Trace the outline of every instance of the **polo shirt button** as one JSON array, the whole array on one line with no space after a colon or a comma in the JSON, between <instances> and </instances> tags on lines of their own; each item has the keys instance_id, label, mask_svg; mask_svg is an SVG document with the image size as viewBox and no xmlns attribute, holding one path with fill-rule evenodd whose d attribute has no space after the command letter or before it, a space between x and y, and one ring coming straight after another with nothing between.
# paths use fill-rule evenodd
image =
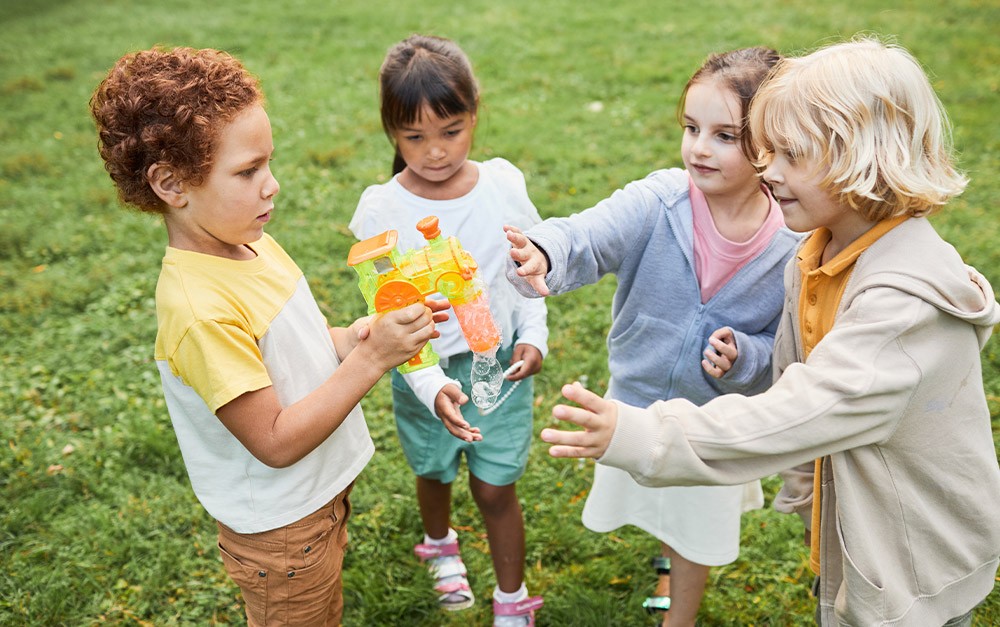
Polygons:
<instances>
[{"instance_id":1,"label":"polo shirt button","mask_svg":"<svg viewBox=\"0 0 1000 627\"><path fill-rule=\"evenodd\" d=\"M811 305L815 305L817 302L817 295L813 293L814 294L809 294L808 299L808 303Z\"/></svg>"}]
</instances>

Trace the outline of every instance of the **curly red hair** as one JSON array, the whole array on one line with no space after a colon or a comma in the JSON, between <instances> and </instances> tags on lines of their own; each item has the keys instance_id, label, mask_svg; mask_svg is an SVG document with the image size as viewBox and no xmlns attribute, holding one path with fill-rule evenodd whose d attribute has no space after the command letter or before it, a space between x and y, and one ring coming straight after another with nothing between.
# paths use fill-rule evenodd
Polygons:
<instances>
[{"instance_id":1,"label":"curly red hair","mask_svg":"<svg viewBox=\"0 0 1000 627\"><path fill-rule=\"evenodd\" d=\"M149 185L147 175L150 166L158 162L168 165L181 180L198 186L210 170L219 130L249 106L263 102L263 95L258 80L234 57L218 50L181 47L170 49L157 48L127 54L118 61L97 88L90 101L90 108L99 133L98 147L106 169L117 187L120 200L147 212L163 213L167 208Z\"/></svg>"}]
</instances>

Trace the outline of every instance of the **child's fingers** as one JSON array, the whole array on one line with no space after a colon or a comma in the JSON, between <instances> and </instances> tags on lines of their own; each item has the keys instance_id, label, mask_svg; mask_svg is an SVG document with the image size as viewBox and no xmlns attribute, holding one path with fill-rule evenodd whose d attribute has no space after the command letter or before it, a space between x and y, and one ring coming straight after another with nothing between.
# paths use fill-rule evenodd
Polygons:
<instances>
[{"instance_id":1,"label":"child's fingers","mask_svg":"<svg viewBox=\"0 0 1000 627\"><path fill-rule=\"evenodd\" d=\"M423 305L427 306L434 314L445 311L451 307L450 302L444 299L438 299L426 298Z\"/></svg>"},{"instance_id":2,"label":"child's fingers","mask_svg":"<svg viewBox=\"0 0 1000 627\"><path fill-rule=\"evenodd\" d=\"M704 371L711 376L715 378L720 378L724 374L722 370L712 364L708 360L702 359L701 365Z\"/></svg>"},{"instance_id":3,"label":"child's fingers","mask_svg":"<svg viewBox=\"0 0 1000 627\"><path fill-rule=\"evenodd\" d=\"M503 229L506 235L507 240L513 245L518 246L523 246L527 239L520 228L510 225L504 225Z\"/></svg>"},{"instance_id":4,"label":"child's fingers","mask_svg":"<svg viewBox=\"0 0 1000 627\"><path fill-rule=\"evenodd\" d=\"M482 441L482 436L478 427L473 427L463 420L452 422L446 420L444 423L448 431L455 437L467 442Z\"/></svg>"},{"instance_id":5,"label":"child's fingers","mask_svg":"<svg viewBox=\"0 0 1000 627\"><path fill-rule=\"evenodd\" d=\"M562 387L561 392L566 399L581 406L556 405L551 412L556 419L582 426L584 431L564 431L550 428L542 430L541 439L553 445L550 449L550 455L557 457L585 457L598 458L602 456L608 447L615 425L617 412L613 403L586 389L578 382Z\"/></svg>"},{"instance_id":6,"label":"child's fingers","mask_svg":"<svg viewBox=\"0 0 1000 627\"><path fill-rule=\"evenodd\" d=\"M404 307L384 314L394 323L405 326L410 325L419 324L422 317L426 316L431 319L431 309L422 303L414 303Z\"/></svg>"},{"instance_id":7,"label":"child's fingers","mask_svg":"<svg viewBox=\"0 0 1000 627\"><path fill-rule=\"evenodd\" d=\"M727 370L731 367L733 360L713 344L711 347L705 349L703 354L707 361L719 368Z\"/></svg>"},{"instance_id":8,"label":"child's fingers","mask_svg":"<svg viewBox=\"0 0 1000 627\"><path fill-rule=\"evenodd\" d=\"M521 277L525 278L531 287L541 296L547 296L551 293L544 279L547 269L547 265L543 256L539 254L540 260L534 259L525 262L516 269L516 274Z\"/></svg>"},{"instance_id":9,"label":"child's fingers","mask_svg":"<svg viewBox=\"0 0 1000 627\"><path fill-rule=\"evenodd\" d=\"M561 421L574 424L587 430L583 432L571 432L574 433L583 433L589 435L589 431L599 428L603 425L597 413L586 408L574 407L566 405L556 405L552 411L552 416ZM583 444L574 438L573 444Z\"/></svg>"},{"instance_id":10,"label":"child's fingers","mask_svg":"<svg viewBox=\"0 0 1000 627\"><path fill-rule=\"evenodd\" d=\"M456 405L464 405L468 400L468 396L460 389L457 386L449 384L442 388L442 392Z\"/></svg>"},{"instance_id":11,"label":"child's fingers","mask_svg":"<svg viewBox=\"0 0 1000 627\"><path fill-rule=\"evenodd\" d=\"M535 275L527 279L534 290L541 296L549 296L550 291L542 276Z\"/></svg>"},{"instance_id":12,"label":"child's fingers","mask_svg":"<svg viewBox=\"0 0 1000 627\"><path fill-rule=\"evenodd\" d=\"M441 419L446 425L451 424L468 427L468 423L465 421L461 412L461 406L468 401L468 397L456 386L449 384L443 388L438 399L435 404L436 411Z\"/></svg>"},{"instance_id":13,"label":"child's fingers","mask_svg":"<svg viewBox=\"0 0 1000 627\"><path fill-rule=\"evenodd\" d=\"M563 385L561 389L562 395L568 400L575 403L588 410L595 412L600 411L608 402L602 397L590 391L577 381L570 384Z\"/></svg>"},{"instance_id":14,"label":"child's fingers","mask_svg":"<svg viewBox=\"0 0 1000 627\"><path fill-rule=\"evenodd\" d=\"M552 445L549 450L549 454L553 457L599 457L595 448L587 444L587 433L576 431L563 431L551 428L544 428L540 435L542 440Z\"/></svg>"},{"instance_id":15,"label":"child's fingers","mask_svg":"<svg viewBox=\"0 0 1000 627\"><path fill-rule=\"evenodd\" d=\"M376 321L386 334L383 342L395 343L400 351L415 354L424 343L440 335L435 326L432 315L431 310L422 303L415 303L397 310L391 311L377 318Z\"/></svg>"},{"instance_id":16,"label":"child's fingers","mask_svg":"<svg viewBox=\"0 0 1000 627\"><path fill-rule=\"evenodd\" d=\"M727 358L731 361L735 359L737 353L734 339L731 334L721 338L713 337L715 336L709 338L709 344L715 351L717 353Z\"/></svg>"}]
</instances>

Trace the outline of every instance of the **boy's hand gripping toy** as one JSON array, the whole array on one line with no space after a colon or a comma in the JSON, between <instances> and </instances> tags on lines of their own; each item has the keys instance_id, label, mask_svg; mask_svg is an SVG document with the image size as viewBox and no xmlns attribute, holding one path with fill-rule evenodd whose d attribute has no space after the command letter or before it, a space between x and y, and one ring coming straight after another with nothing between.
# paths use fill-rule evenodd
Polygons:
<instances>
[{"instance_id":1,"label":"boy's hand gripping toy","mask_svg":"<svg viewBox=\"0 0 1000 627\"><path fill-rule=\"evenodd\" d=\"M462 248L456 237L441 237L437 216L428 216L415 225L429 243L422 248L401 253L396 249L398 232L391 230L354 244L349 253L348 264L357 271L359 287L368 305L368 314L384 313L421 301L437 292L448 299L467 343L474 354L472 374L472 398L477 407L484 409L494 405L502 383L503 373L495 356L502 339L500 331L490 311L485 285L478 274L478 265L469 252ZM420 353L398 368L401 373L411 372L439 363L439 358L428 341Z\"/></svg>"}]
</instances>

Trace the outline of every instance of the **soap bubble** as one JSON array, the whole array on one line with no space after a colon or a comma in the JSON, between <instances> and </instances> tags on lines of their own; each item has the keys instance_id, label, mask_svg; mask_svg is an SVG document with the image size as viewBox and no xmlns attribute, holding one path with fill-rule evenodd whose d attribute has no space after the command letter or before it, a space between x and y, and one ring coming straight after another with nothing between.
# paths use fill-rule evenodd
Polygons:
<instances>
[{"instance_id":1,"label":"soap bubble","mask_svg":"<svg viewBox=\"0 0 1000 627\"><path fill-rule=\"evenodd\" d=\"M488 353L473 353L473 360L471 374L472 399L475 406L481 409L489 409L496 401L503 383L503 370L495 356L495 350Z\"/></svg>"}]
</instances>

